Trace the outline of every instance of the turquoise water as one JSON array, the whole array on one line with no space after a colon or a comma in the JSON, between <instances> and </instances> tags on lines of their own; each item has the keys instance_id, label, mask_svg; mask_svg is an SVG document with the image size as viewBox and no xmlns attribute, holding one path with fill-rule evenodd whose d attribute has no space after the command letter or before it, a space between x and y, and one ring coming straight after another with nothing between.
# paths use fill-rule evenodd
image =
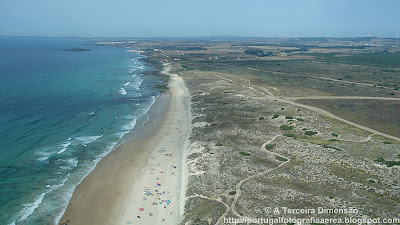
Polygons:
<instances>
[{"instance_id":1,"label":"turquoise water","mask_svg":"<svg viewBox=\"0 0 400 225\"><path fill-rule=\"evenodd\" d=\"M147 73L153 68L142 60L143 56L136 53L127 53L126 49L89 45L87 40L52 38L19 38L1 37L0 42L0 224L53 224L60 218L75 187L94 167L97 162L121 142L121 138L135 126L139 118L144 119L148 110L158 96L158 92L154 87L159 81ZM79 52L63 51L67 48L89 48L93 51Z\"/></svg>"}]
</instances>

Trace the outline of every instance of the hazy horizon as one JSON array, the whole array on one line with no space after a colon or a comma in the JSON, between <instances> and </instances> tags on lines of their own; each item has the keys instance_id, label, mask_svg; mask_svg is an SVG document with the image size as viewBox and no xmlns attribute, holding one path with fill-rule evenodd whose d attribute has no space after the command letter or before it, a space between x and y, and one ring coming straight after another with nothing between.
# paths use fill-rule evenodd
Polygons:
<instances>
[{"instance_id":1,"label":"hazy horizon","mask_svg":"<svg viewBox=\"0 0 400 225\"><path fill-rule=\"evenodd\" d=\"M84 2L73 0L65 2L46 0L31 1L25 0L1 0L0 8L0 35L13 36L70 37L118 37L122 38L181 37L213 37L217 36L289 38L298 37L378 37L397 38L400 32L400 24L394 19L398 17L397 11L400 7L400 2L395 0L356 0L352 1L338 0L328 0L322 1L316 0L294 1L296 0L272 1L255 0L251 1L232 0L210 1L212 0L194 1L172 0L167 2L158 0L144 1L136 1L118 0L114 1L100 0L88 0Z\"/></svg>"}]
</instances>

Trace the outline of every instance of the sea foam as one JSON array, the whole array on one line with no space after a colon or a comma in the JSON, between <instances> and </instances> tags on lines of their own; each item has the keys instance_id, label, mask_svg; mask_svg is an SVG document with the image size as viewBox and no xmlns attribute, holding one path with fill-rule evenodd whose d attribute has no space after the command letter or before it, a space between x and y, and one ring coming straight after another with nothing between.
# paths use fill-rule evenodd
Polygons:
<instances>
[{"instance_id":1,"label":"sea foam","mask_svg":"<svg viewBox=\"0 0 400 225\"><path fill-rule=\"evenodd\" d=\"M121 87L119 90L119 93L122 95L126 95L127 93L125 89Z\"/></svg>"},{"instance_id":2,"label":"sea foam","mask_svg":"<svg viewBox=\"0 0 400 225\"><path fill-rule=\"evenodd\" d=\"M75 138L75 141L76 139L78 143L84 146L85 146L102 137L102 135L98 136L84 136Z\"/></svg>"}]
</instances>

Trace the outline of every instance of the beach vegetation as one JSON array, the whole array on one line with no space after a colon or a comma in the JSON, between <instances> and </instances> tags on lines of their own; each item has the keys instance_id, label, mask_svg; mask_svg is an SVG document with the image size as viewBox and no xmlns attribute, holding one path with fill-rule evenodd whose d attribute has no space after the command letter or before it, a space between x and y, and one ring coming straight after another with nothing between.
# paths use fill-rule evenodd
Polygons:
<instances>
[{"instance_id":1,"label":"beach vegetation","mask_svg":"<svg viewBox=\"0 0 400 225\"><path fill-rule=\"evenodd\" d=\"M338 151L342 151L343 150L336 147L327 145L328 144L322 144L320 145L324 148L328 148L333 149Z\"/></svg>"},{"instance_id":2,"label":"beach vegetation","mask_svg":"<svg viewBox=\"0 0 400 225\"><path fill-rule=\"evenodd\" d=\"M265 147L268 151L269 150L273 149L276 145L277 144L266 144Z\"/></svg>"},{"instance_id":3,"label":"beach vegetation","mask_svg":"<svg viewBox=\"0 0 400 225\"><path fill-rule=\"evenodd\" d=\"M186 70L191 70L191 68L186 65L182 64L181 67Z\"/></svg>"},{"instance_id":4,"label":"beach vegetation","mask_svg":"<svg viewBox=\"0 0 400 225\"><path fill-rule=\"evenodd\" d=\"M239 152L240 155L245 156L250 156L250 153L244 152Z\"/></svg>"},{"instance_id":5,"label":"beach vegetation","mask_svg":"<svg viewBox=\"0 0 400 225\"><path fill-rule=\"evenodd\" d=\"M340 140L336 139L330 139L327 141L336 142L340 142Z\"/></svg>"},{"instance_id":6,"label":"beach vegetation","mask_svg":"<svg viewBox=\"0 0 400 225\"><path fill-rule=\"evenodd\" d=\"M284 134L283 135L283 136L288 137L294 137L297 135L293 133L286 133Z\"/></svg>"},{"instance_id":7,"label":"beach vegetation","mask_svg":"<svg viewBox=\"0 0 400 225\"><path fill-rule=\"evenodd\" d=\"M379 158L376 160L375 161L381 164L384 164L388 166L386 167L400 166L400 161L387 161L383 158Z\"/></svg>"},{"instance_id":8,"label":"beach vegetation","mask_svg":"<svg viewBox=\"0 0 400 225\"><path fill-rule=\"evenodd\" d=\"M376 181L372 179L369 179L368 182L371 183L376 183Z\"/></svg>"},{"instance_id":9,"label":"beach vegetation","mask_svg":"<svg viewBox=\"0 0 400 225\"><path fill-rule=\"evenodd\" d=\"M288 161L288 159L280 156L276 156L275 158L280 161L284 161L282 162Z\"/></svg>"},{"instance_id":10,"label":"beach vegetation","mask_svg":"<svg viewBox=\"0 0 400 225\"><path fill-rule=\"evenodd\" d=\"M163 77L163 81L168 82L169 82L170 78L170 75L166 75Z\"/></svg>"},{"instance_id":11,"label":"beach vegetation","mask_svg":"<svg viewBox=\"0 0 400 225\"><path fill-rule=\"evenodd\" d=\"M281 124L280 129L284 131L293 130L294 126L284 125L282 125Z\"/></svg>"},{"instance_id":12,"label":"beach vegetation","mask_svg":"<svg viewBox=\"0 0 400 225\"><path fill-rule=\"evenodd\" d=\"M168 92L167 91L169 88L167 83L163 83L153 86L162 93Z\"/></svg>"},{"instance_id":13,"label":"beach vegetation","mask_svg":"<svg viewBox=\"0 0 400 225\"><path fill-rule=\"evenodd\" d=\"M317 134L317 132L311 131L307 131L306 130L305 135L310 136L311 136L315 134Z\"/></svg>"}]
</instances>

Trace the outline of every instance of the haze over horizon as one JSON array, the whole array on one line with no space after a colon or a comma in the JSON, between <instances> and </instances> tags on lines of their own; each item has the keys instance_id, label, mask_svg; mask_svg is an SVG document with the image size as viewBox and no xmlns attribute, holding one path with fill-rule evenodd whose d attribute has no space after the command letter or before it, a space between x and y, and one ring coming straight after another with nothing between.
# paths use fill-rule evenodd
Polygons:
<instances>
[{"instance_id":1,"label":"haze over horizon","mask_svg":"<svg viewBox=\"0 0 400 225\"><path fill-rule=\"evenodd\" d=\"M352 1L340 0L310 0L298 1L294 0L272 1L254 0L250 1L232 0L211 1L213 0L193 1L176 0L166 1L156 0L142 1L114 0L88 0L84 2L76 0L66 1L39 0L35 1L23 0L0 0L0 35L25 36L42 36L63 37L67 36L88 37L183 37L208 36L281 37L365 37L369 36L380 37L398 37L400 30L400 24L396 20L400 6L400 1L392 0L356 0Z\"/></svg>"}]
</instances>

